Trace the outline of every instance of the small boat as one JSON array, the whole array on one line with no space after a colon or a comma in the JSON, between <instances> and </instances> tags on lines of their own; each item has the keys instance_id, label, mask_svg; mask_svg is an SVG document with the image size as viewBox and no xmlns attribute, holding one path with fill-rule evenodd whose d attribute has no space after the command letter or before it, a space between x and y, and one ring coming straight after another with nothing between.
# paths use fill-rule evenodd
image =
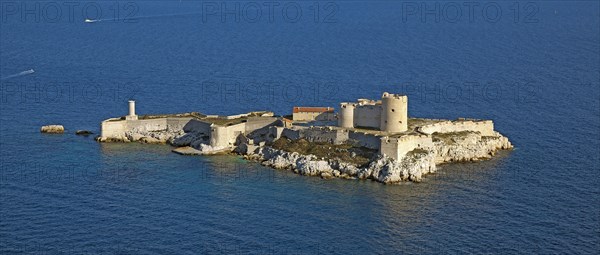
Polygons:
<instances>
[{"instance_id":1,"label":"small boat","mask_svg":"<svg viewBox=\"0 0 600 255\"><path fill-rule=\"evenodd\" d=\"M86 23L91 23L96 22L96 20L88 19L87 18L83 21Z\"/></svg>"}]
</instances>

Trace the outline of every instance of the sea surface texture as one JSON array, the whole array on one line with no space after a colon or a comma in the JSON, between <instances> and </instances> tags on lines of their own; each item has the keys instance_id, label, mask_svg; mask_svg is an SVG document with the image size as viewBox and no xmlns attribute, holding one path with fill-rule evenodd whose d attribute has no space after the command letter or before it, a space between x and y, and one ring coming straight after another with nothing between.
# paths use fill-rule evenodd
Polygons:
<instances>
[{"instance_id":1,"label":"sea surface texture","mask_svg":"<svg viewBox=\"0 0 600 255\"><path fill-rule=\"evenodd\" d=\"M600 73L600 4L596 1L477 2L421 1L243 2L169 1L97 2L3 1L0 18L0 160L0 254L262 254L543 253L597 253L600 249ZM384 91L408 94L410 117L449 118L469 117L494 120L496 129L511 139L516 148L484 162L444 165L422 182L387 186L372 181L319 179L271 169L235 156L192 157L173 154L169 145L101 144L88 137L73 135L80 128L98 133L101 120L127 114L127 99L136 99L138 114L196 112L215 114L235 114L255 110L271 110L278 114L289 114L294 106L333 106L360 98L379 98ZM62 135L39 134L40 126L60 123L68 130Z\"/></svg>"}]
</instances>

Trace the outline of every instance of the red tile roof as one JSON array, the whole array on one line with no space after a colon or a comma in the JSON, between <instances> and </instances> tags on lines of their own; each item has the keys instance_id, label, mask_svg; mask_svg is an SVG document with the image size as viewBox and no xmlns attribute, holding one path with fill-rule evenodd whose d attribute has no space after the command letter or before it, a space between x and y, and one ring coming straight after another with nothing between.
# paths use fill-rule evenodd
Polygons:
<instances>
[{"instance_id":1,"label":"red tile roof","mask_svg":"<svg viewBox=\"0 0 600 255\"><path fill-rule=\"evenodd\" d=\"M332 112L335 110L331 107L294 107L293 109L293 113L306 112Z\"/></svg>"}]
</instances>

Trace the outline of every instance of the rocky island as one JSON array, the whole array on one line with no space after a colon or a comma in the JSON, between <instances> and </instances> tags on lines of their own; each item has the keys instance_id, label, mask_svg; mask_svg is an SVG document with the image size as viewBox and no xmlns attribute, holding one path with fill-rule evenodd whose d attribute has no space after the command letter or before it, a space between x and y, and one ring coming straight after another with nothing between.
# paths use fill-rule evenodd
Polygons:
<instances>
[{"instance_id":1,"label":"rocky island","mask_svg":"<svg viewBox=\"0 0 600 255\"><path fill-rule=\"evenodd\" d=\"M133 142L170 144L175 147L174 152L186 155L203 155L219 153L236 153L246 158L277 169L287 169L299 174L327 178L370 179L386 184L407 181L420 182L425 174L436 172L436 164L449 162L474 161L489 159L499 150L513 149L512 143L507 138L495 130L492 120L463 119L452 120L408 118L408 96L385 92L380 100L360 99L356 102L343 102L337 114L332 107L294 107L292 115L276 116L270 111L261 111L229 116L207 115L196 112L161 115L135 115L135 101L129 101L129 114L123 117L107 119L101 123L101 134L96 139L100 142Z\"/></svg>"}]
</instances>

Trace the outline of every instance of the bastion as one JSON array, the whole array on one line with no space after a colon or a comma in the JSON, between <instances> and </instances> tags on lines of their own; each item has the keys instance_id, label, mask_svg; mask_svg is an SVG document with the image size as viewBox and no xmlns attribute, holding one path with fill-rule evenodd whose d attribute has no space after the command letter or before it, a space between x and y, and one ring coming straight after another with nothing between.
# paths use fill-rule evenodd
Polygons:
<instances>
[{"instance_id":1,"label":"bastion","mask_svg":"<svg viewBox=\"0 0 600 255\"><path fill-rule=\"evenodd\" d=\"M488 159L498 151L514 148L509 140L494 129L494 121L461 118L454 120L412 118L408 116L408 99L406 95L393 94L384 92L380 100L359 99L355 102L342 102L336 114L333 107L294 107L291 115L276 116L271 111L258 111L229 116L207 115L196 112L156 115L136 115L134 101L129 101L129 114L123 117L107 119L101 123L101 133L97 140L101 142L123 142L166 143L176 147L174 153L196 155L220 153L234 153L277 169L288 169L303 175L319 176L323 178L371 179L383 183L395 183L403 181L421 181L423 175L436 172L436 164L460 161L474 161Z\"/></svg>"}]
</instances>

